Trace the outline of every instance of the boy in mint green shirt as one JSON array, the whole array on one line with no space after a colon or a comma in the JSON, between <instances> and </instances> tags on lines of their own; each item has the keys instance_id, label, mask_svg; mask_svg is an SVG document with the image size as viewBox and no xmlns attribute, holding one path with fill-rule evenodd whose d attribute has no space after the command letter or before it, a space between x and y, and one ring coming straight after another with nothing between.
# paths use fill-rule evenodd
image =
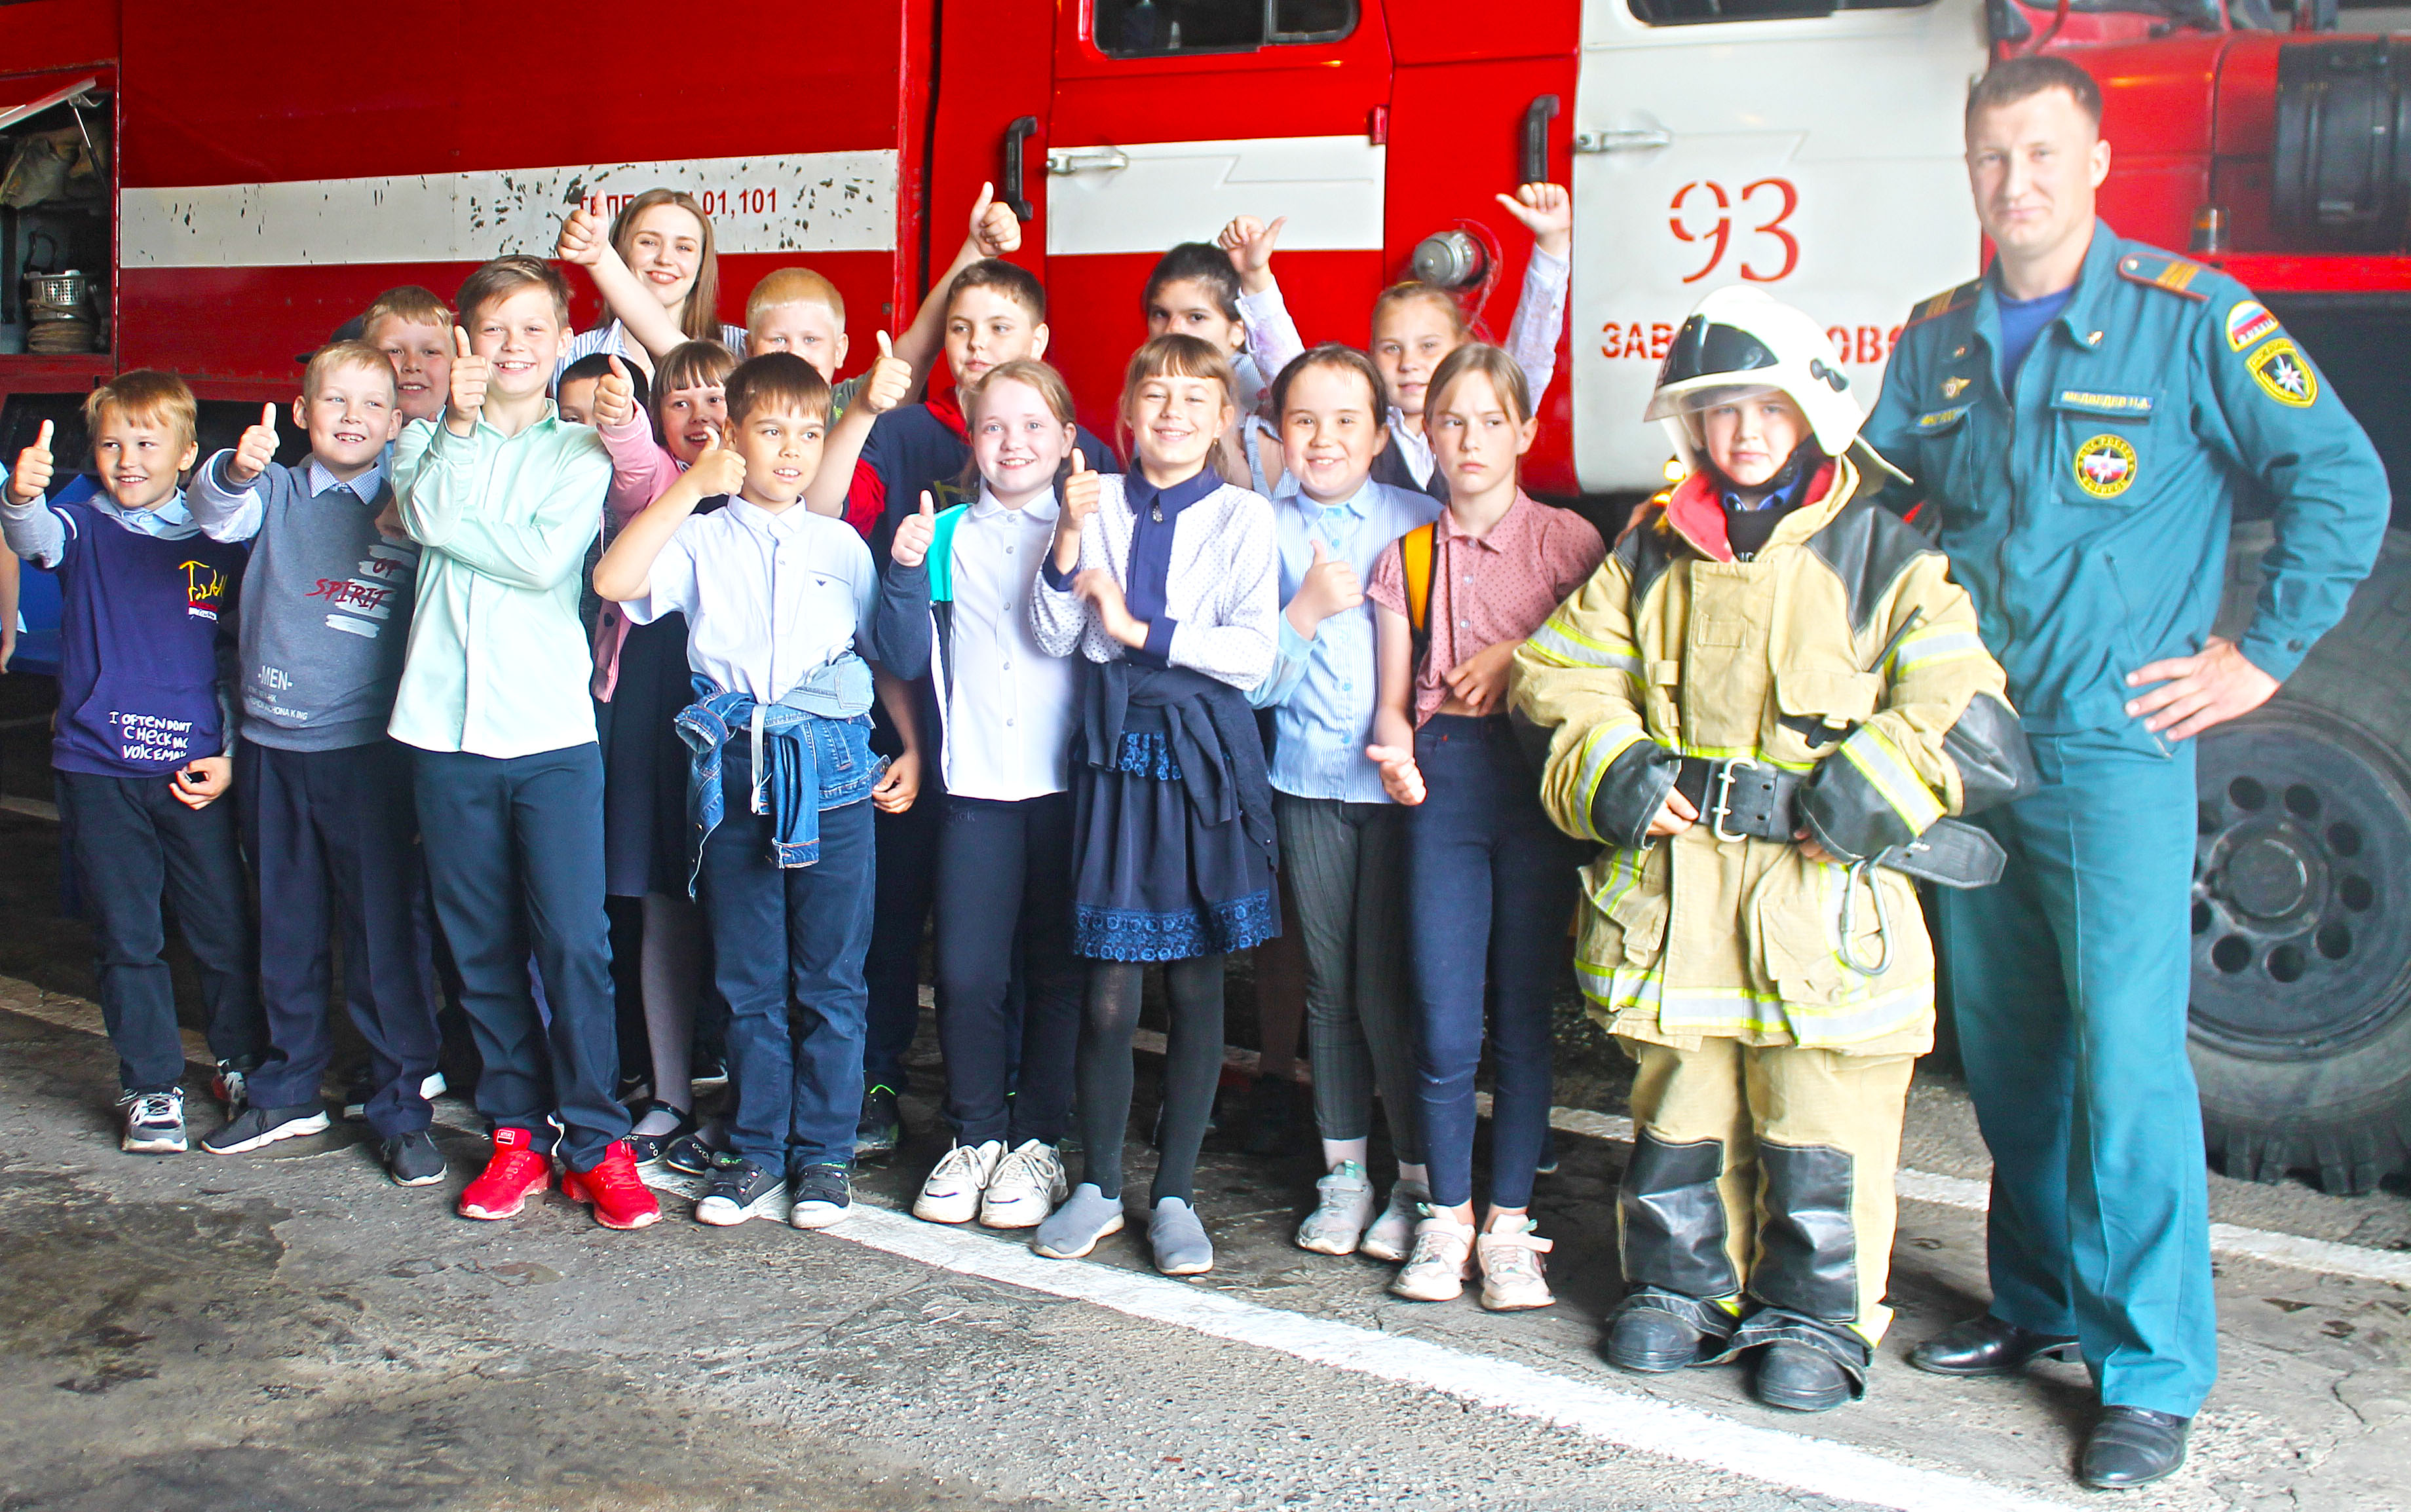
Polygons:
<instances>
[{"instance_id":1,"label":"boy in mint green shirt","mask_svg":"<svg viewBox=\"0 0 2411 1512\"><path fill-rule=\"evenodd\" d=\"M422 546L417 604L389 734L414 749L414 790L437 914L462 978L462 999L484 1063L476 1101L494 1129L490 1162L459 1199L463 1216L506 1219L551 1183L555 1120L565 1191L611 1228L645 1228L660 1216L625 1144L630 1117L615 1097L618 1057L604 897L602 766L587 682L592 672L578 615L581 565L599 531L611 464L596 431L563 421L547 392L569 323L568 287L555 269L533 257L507 256L482 265L462 286L447 406L440 419L415 421L397 446L392 475L402 525ZM551 1014L540 1014L530 985L531 953Z\"/></svg>"}]
</instances>

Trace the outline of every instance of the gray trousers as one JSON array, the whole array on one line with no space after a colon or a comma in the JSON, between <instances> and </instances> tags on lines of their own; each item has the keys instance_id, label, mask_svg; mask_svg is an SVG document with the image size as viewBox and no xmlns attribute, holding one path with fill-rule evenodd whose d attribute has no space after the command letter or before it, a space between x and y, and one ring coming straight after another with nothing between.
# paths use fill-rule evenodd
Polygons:
<instances>
[{"instance_id":1,"label":"gray trousers","mask_svg":"<svg viewBox=\"0 0 2411 1512\"><path fill-rule=\"evenodd\" d=\"M1425 1157L1420 1126L1415 1040L1405 933L1406 836L1403 812L1395 806L1275 793L1288 914L1302 938L1316 1119L1322 1138L1342 1141L1369 1136L1372 1098L1378 1086L1397 1159L1420 1165Z\"/></svg>"}]
</instances>

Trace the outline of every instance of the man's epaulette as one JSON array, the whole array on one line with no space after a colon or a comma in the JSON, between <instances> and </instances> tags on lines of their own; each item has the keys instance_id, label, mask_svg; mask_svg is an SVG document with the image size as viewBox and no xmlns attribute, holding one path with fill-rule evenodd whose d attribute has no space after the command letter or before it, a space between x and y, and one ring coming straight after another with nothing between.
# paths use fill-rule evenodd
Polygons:
<instances>
[{"instance_id":1,"label":"man's epaulette","mask_svg":"<svg viewBox=\"0 0 2411 1512\"><path fill-rule=\"evenodd\" d=\"M2198 301L2206 300L2209 293L2190 286L2203 271L2202 266L2170 254L2147 249L2124 253L2118 259L2117 268L2121 276L2129 281Z\"/></svg>"},{"instance_id":2,"label":"man's epaulette","mask_svg":"<svg viewBox=\"0 0 2411 1512\"><path fill-rule=\"evenodd\" d=\"M1976 300L1981 285L1980 277L1924 300L1915 307L1904 329L1971 306Z\"/></svg>"}]
</instances>

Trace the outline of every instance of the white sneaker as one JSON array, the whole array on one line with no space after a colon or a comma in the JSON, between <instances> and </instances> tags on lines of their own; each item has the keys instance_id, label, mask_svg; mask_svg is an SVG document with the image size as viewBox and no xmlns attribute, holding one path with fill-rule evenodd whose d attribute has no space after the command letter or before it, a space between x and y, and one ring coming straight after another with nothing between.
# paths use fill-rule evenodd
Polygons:
<instances>
[{"instance_id":1,"label":"white sneaker","mask_svg":"<svg viewBox=\"0 0 2411 1512\"><path fill-rule=\"evenodd\" d=\"M1480 1302L1485 1309L1498 1311L1542 1307L1552 1304L1555 1300L1546 1283L1540 1257L1553 1249L1553 1242L1537 1236L1535 1222L1528 1217L1516 1220L1515 1227L1481 1234L1474 1244L1482 1278Z\"/></svg>"},{"instance_id":2,"label":"white sneaker","mask_svg":"<svg viewBox=\"0 0 2411 1512\"><path fill-rule=\"evenodd\" d=\"M913 1216L933 1223L958 1224L970 1221L979 1211L982 1196L1004 1153L1001 1141L989 1141L975 1146L954 1145L928 1176L913 1206Z\"/></svg>"},{"instance_id":3,"label":"white sneaker","mask_svg":"<svg viewBox=\"0 0 2411 1512\"><path fill-rule=\"evenodd\" d=\"M1356 1252L1387 1263L1404 1262L1412 1248L1416 1225L1420 1220L1423 1204L1429 1200L1429 1191L1424 1183L1401 1179L1394 1184L1385 1209L1362 1236Z\"/></svg>"},{"instance_id":4,"label":"white sneaker","mask_svg":"<svg viewBox=\"0 0 2411 1512\"><path fill-rule=\"evenodd\" d=\"M1389 1287L1393 1293L1407 1300L1434 1301L1452 1300L1461 1295L1465 1279L1470 1273L1475 1232L1470 1225L1461 1224L1446 1214L1424 1217L1416 1226L1413 1252Z\"/></svg>"},{"instance_id":5,"label":"white sneaker","mask_svg":"<svg viewBox=\"0 0 2411 1512\"><path fill-rule=\"evenodd\" d=\"M978 1222L984 1227L1001 1229L1031 1228L1041 1224L1068 1195L1069 1185L1058 1147L1032 1139L1002 1156L987 1182L979 1205Z\"/></svg>"},{"instance_id":6,"label":"white sneaker","mask_svg":"<svg viewBox=\"0 0 2411 1512\"><path fill-rule=\"evenodd\" d=\"M1317 1180L1318 1206L1301 1224L1294 1236L1297 1246L1309 1252L1342 1257L1355 1252L1366 1227L1373 1217L1374 1200L1370 1181L1361 1162L1348 1159L1334 1166L1328 1174Z\"/></svg>"}]
</instances>

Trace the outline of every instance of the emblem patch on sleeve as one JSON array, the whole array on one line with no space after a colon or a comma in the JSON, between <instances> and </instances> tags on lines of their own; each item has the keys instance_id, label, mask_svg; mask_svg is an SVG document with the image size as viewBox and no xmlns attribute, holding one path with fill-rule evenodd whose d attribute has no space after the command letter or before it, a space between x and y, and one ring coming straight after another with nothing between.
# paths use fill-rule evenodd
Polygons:
<instances>
[{"instance_id":1,"label":"emblem patch on sleeve","mask_svg":"<svg viewBox=\"0 0 2411 1512\"><path fill-rule=\"evenodd\" d=\"M2232 351L2243 352L2257 342L2276 332L2279 327L2277 319L2259 302L2245 299L2235 304L2227 314L2225 326L2226 336Z\"/></svg>"},{"instance_id":2,"label":"emblem patch on sleeve","mask_svg":"<svg viewBox=\"0 0 2411 1512\"><path fill-rule=\"evenodd\" d=\"M2090 496L2102 499L2114 498L2124 493L2134 481L2140 464L2136 450L2123 436L2106 433L2094 436L2080 444L2074 456L2073 470L2077 483Z\"/></svg>"},{"instance_id":3,"label":"emblem patch on sleeve","mask_svg":"<svg viewBox=\"0 0 2411 1512\"><path fill-rule=\"evenodd\" d=\"M2290 407L2308 408L2316 400L2319 386L2314 371L2289 339L2278 338L2264 342L2245 359L2256 382L2272 400Z\"/></svg>"}]
</instances>

